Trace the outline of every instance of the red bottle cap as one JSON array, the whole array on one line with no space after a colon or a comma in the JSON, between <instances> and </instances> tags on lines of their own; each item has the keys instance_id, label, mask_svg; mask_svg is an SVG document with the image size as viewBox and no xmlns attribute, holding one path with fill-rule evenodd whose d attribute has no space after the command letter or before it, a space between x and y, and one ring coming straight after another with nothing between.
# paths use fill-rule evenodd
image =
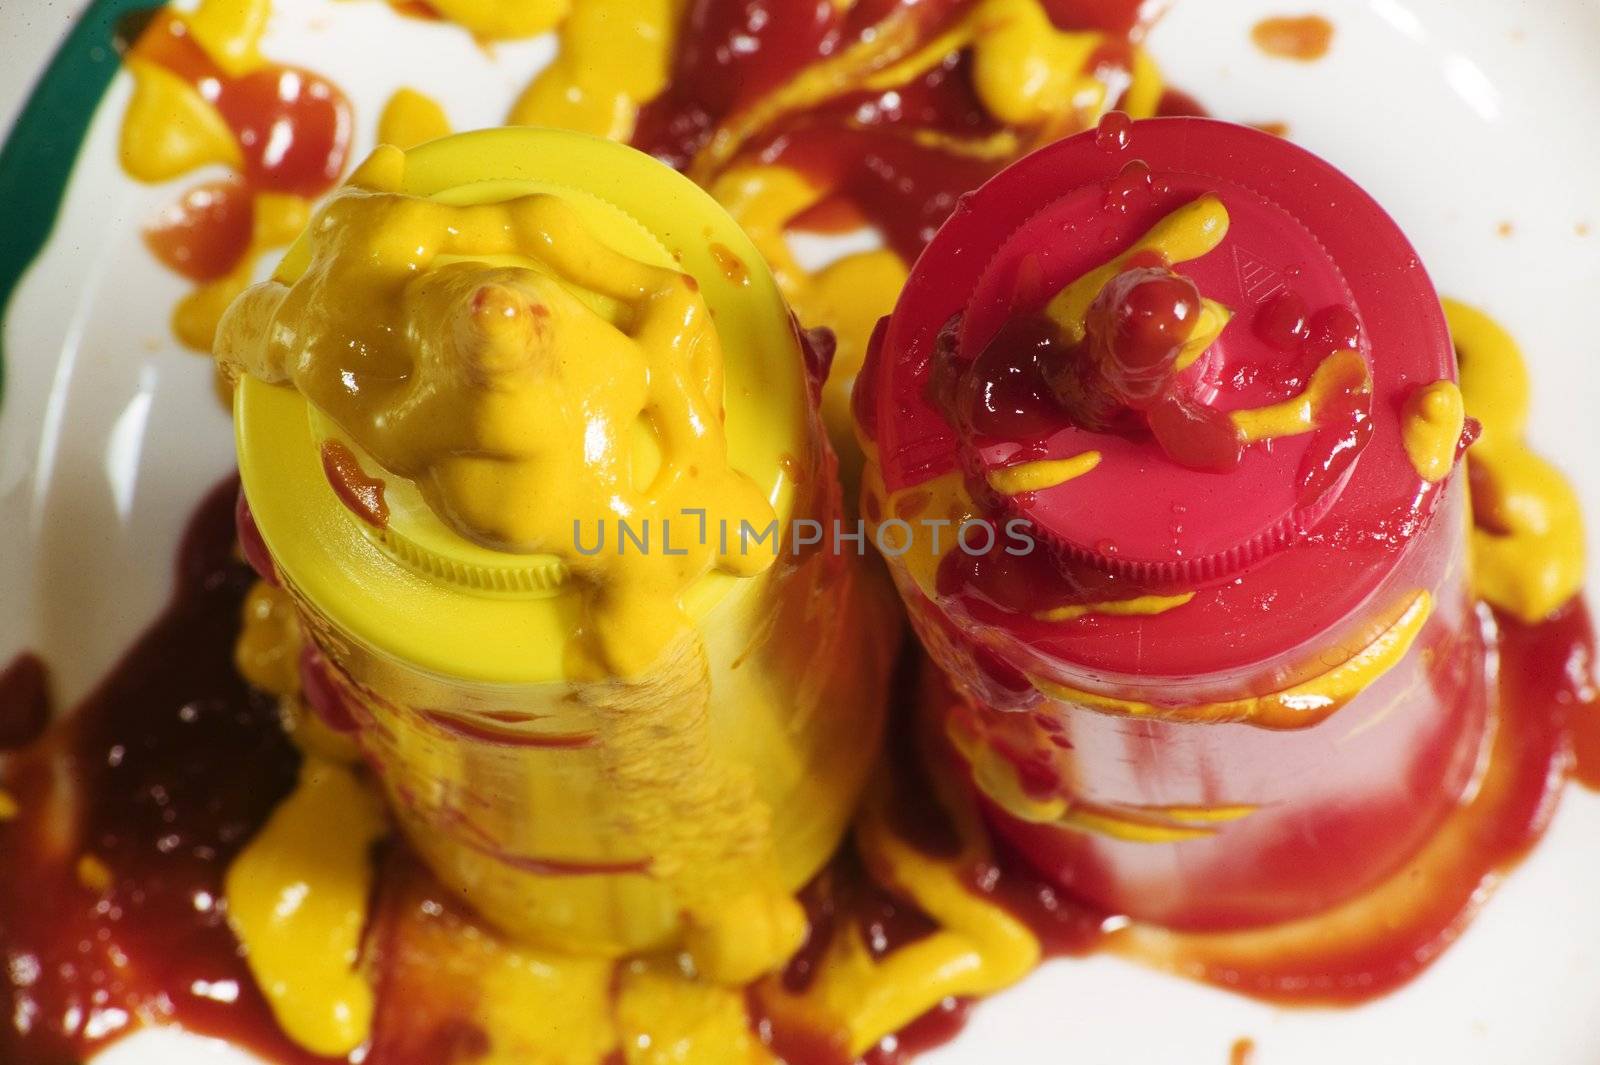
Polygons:
<instances>
[{"instance_id":1,"label":"red bottle cap","mask_svg":"<svg viewBox=\"0 0 1600 1065\"><path fill-rule=\"evenodd\" d=\"M884 486L891 494L959 466L975 479L1000 466L1099 452L1095 469L1055 487L1003 497L1009 516L1027 518L1039 538L1072 561L1149 586L1201 587L1254 572L1320 527L1340 526L1339 535L1376 535L1399 514L1410 524L1389 536L1393 547L1430 514L1437 496L1412 468L1401 443L1400 418L1405 397L1417 386L1454 377L1454 357L1438 298L1412 247L1388 215L1349 178L1294 144L1254 129L1206 119L1177 118L1139 121L1112 137L1092 131L1048 147L1019 162L964 199L921 257L858 385L858 413L877 446ZM956 362L974 358L1011 317L1036 312L1063 286L1115 258L1169 214L1209 193L1221 200L1230 219L1227 234L1212 251L1172 267L1234 315L1218 339L1179 379L1188 395L1219 412L1256 408L1299 394L1324 357L1352 346L1368 366L1372 385L1370 419L1353 463L1335 452L1332 474L1318 477L1312 467L1327 462L1330 441L1312 432L1253 443L1231 472L1190 469L1173 460L1149 433L1093 432L1065 421L1030 439L962 438L929 395L929 379L941 332L954 320ZM1381 558L1320 552L1272 566L1255 593L1324 598L1328 614L1266 634L1240 632L1238 663L1258 661L1340 618L1388 572ZM1050 644L1102 669L1114 663L1115 651L1074 643L1073 630L1020 617L1007 626L1037 650ZM1215 598L1177 620L1119 619L1107 624L1189 640L1217 620L1204 614L1237 606ZM1185 650L1145 645L1144 667L1155 673L1192 671L1198 663Z\"/></svg>"},{"instance_id":2,"label":"red bottle cap","mask_svg":"<svg viewBox=\"0 0 1600 1065\"><path fill-rule=\"evenodd\" d=\"M1231 225L1221 246L1197 260L1176 265L1204 295L1235 310L1235 319L1184 377L1197 401L1224 409L1259 406L1284 398L1284 386L1306 381L1324 353L1300 337L1311 315L1354 314L1354 298L1337 263L1297 218L1249 188L1222 178L1143 169L1143 159L1134 163L1112 208L1101 183L1069 189L1035 213L1005 241L985 268L963 315L957 355L974 358L1016 310L1020 274L1046 292L1055 292L1130 246L1172 210L1211 192L1227 207ZM1314 444L1312 432L1247 449L1238 468L1227 474L1186 468L1168 457L1152 436L1097 433L1066 424L1044 440L963 444L964 466L987 471L1009 465L1020 449L1030 458L1055 459L1095 450L1102 457L1094 472L1049 489L1007 498L1012 515L1027 518L1046 538L1073 556L1140 580L1185 583L1226 575L1286 544L1328 512L1350 471L1309 499L1299 489L1299 473ZM1296 320L1287 329L1275 324L1281 306Z\"/></svg>"}]
</instances>

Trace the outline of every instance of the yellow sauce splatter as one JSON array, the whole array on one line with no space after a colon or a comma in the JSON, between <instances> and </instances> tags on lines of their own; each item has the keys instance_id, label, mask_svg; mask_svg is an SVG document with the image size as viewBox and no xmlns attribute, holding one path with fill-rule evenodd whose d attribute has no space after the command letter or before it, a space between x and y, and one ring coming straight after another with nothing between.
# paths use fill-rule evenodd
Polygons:
<instances>
[{"instance_id":1,"label":"yellow sauce splatter","mask_svg":"<svg viewBox=\"0 0 1600 1065\"><path fill-rule=\"evenodd\" d=\"M1305 389L1297 396L1269 406L1232 412L1231 418L1247 443L1302 434L1319 429L1333 401L1352 392L1370 392L1372 385L1370 372L1365 361L1357 351L1341 351L1328 356L1315 369Z\"/></svg>"},{"instance_id":2,"label":"yellow sauce splatter","mask_svg":"<svg viewBox=\"0 0 1600 1065\"><path fill-rule=\"evenodd\" d=\"M225 73L235 76L244 74L263 63L259 47L271 15L271 0L204 0L185 20L189 34Z\"/></svg>"},{"instance_id":3,"label":"yellow sauce splatter","mask_svg":"<svg viewBox=\"0 0 1600 1065\"><path fill-rule=\"evenodd\" d=\"M989 485L997 493L1008 496L1047 490L1083 476L1096 468L1101 460L1101 454L1096 451L1088 451L1068 458L1053 460L1041 460L990 470L985 477Z\"/></svg>"},{"instance_id":4,"label":"yellow sauce splatter","mask_svg":"<svg viewBox=\"0 0 1600 1065\"><path fill-rule=\"evenodd\" d=\"M952 471L918 485L898 491L892 498L887 496L870 451L863 473L863 506L864 518L875 539L881 539L880 528L884 521L895 520L907 523L911 530L907 548L897 561L919 589L931 599L937 597L937 575L941 559L959 545L958 534L963 525L980 517L981 511L971 496L960 471Z\"/></svg>"},{"instance_id":5,"label":"yellow sauce splatter","mask_svg":"<svg viewBox=\"0 0 1600 1065\"><path fill-rule=\"evenodd\" d=\"M213 103L183 78L134 52L124 63L133 80L133 92L120 129L119 158L124 171L136 179L151 184L169 181L206 166L220 165L239 172L245 163L235 135ZM257 192L253 197L253 229L248 248L227 276L201 284L179 301L172 314L171 325L177 340L192 350L209 354L219 320L230 303L254 280L254 271L264 253L289 243L304 227L311 209L308 200L289 195ZM205 0L192 12L180 18L187 34L226 74L244 75L264 63L258 47L271 13L270 0Z\"/></svg>"},{"instance_id":6,"label":"yellow sauce splatter","mask_svg":"<svg viewBox=\"0 0 1600 1065\"><path fill-rule=\"evenodd\" d=\"M229 922L240 942L250 968L280 1026L292 1040L316 1054L341 1057L361 1045L368 1037L374 1005L373 990L357 967L372 882L371 847L388 831L380 800L349 768L310 758L302 766L299 784L229 867L224 883Z\"/></svg>"},{"instance_id":7,"label":"yellow sauce splatter","mask_svg":"<svg viewBox=\"0 0 1600 1065\"><path fill-rule=\"evenodd\" d=\"M937 931L874 960L864 937L851 928L833 938L817 966L817 975L804 993L796 995L771 980L757 990L772 1015L820 1033L836 1033L851 1059L866 1052L882 1038L901 1029L948 997L987 996L1015 984L1037 966L1043 950L1031 930L1005 909L971 891L968 872L989 857L987 838L975 810L942 779L935 782L939 801L951 812L961 841L960 853L952 857L932 857L899 837L889 819L890 796L884 780L868 792L856 823L856 845L879 885L910 902L936 922Z\"/></svg>"},{"instance_id":8,"label":"yellow sauce splatter","mask_svg":"<svg viewBox=\"0 0 1600 1065\"><path fill-rule=\"evenodd\" d=\"M442 16L460 25L483 40L515 39L535 36L555 28L567 16L573 5L572 0L427 0L428 6Z\"/></svg>"},{"instance_id":9,"label":"yellow sauce splatter","mask_svg":"<svg viewBox=\"0 0 1600 1065\"><path fill-rule=\"evenodd\" d=\"M1069 621L1088 616L1156 616L1184 606L1194 598L1194 591L1170 596L1149 595L1123 600L1064 606L1041 612L1035 616L1042 620L1057 622Z\"/></svg>"},{"instance_id":10,"label":"yellow sauce splatter","mask_svg":"<svg viewBox=\"0 0 1600 1065\"><path fill-rule=\"evenodd\" d=\"M8 791L0 788L0 822L12 821L20 814L20 807L15 797Z\"/></svg>"},{"instance_id":11,"label":"yellow sauce splatter","mask_svg":"<svg viewBox=\"0 0 1600 1065\"><path fill-rule=\"evenodd\" d=\"M183 78L148 60L133 55L124 63L135 84L120 133L119 156L123 169L137 180L152 183L165 182L207 165L222 165L236 170L243 166L243 156L232 132L216 108Z\"/></svg>"},{"instance_id":12,"label":"yellow sauce splatter","mask_svg":"<svg viewBox=\"0 0 1600 1065\"><path fill-rule=\"evenodd\" d=\"M300 656L306 640L290 596L282 589L258 580L246 597L243 607L241 633L235 645L234 662L241 676L253 686L279 699L280 719L291 740L304 754L344 764L355 764L361 755L353 737L330 728L301 698Z\"/></svg>"},{"instance_id":13,"label":"yellow sauce splatter","mask_svg":"<svg viewBox=\"0 0 1600 1065\"><path fill-rule=\"evenodd\" d=\"M1545 620L1581 590L1586 571L1582 512L1575 492L1560 472L1526 445L1524 438L1529 409L1529 382L1522 355L1514 339L1486 314L1457 301L1445 300L1445 309L1460 361L1460 386L1466 413L1480 421L1483 433L1467 454L1475 524L1472 536L1473 580L1478 595L1530 624Z\"/></svg>"}]
</instances>

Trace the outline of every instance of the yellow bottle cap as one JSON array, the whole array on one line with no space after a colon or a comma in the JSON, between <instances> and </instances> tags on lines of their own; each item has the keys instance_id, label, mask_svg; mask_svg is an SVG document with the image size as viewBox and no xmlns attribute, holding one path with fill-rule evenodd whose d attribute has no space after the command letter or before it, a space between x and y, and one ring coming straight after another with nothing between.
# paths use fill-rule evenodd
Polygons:
<instances>
[{"instance_id":1,"label":"yellow bottle cap","mask_svg":"<svg viewBox=\"0 0 1600 1065\"><path fill-rule=\"evenodd\" d=\"M526 684L564 680L568 646L578 630L580 603L558 558L493 551L459 536L435 516L414 485L383 470L298 392L243 376L234 397L237 449L243 486L261 533L285 581L327 622L368 649L446 678L489 684ZM714 318L724 352L726 428L730 463L761 487L782 525L791 517L795 493L792 457L808 454L810 425L804 363L786 305L756 248L715 200L684 176L627 146L568 132L528 128L504 128L446 137L407 152L399 192L455 205L493 203L533 194L557 195L576 211L594 236L620 253L650 264L675 268L695 277ZM389 517L382 529L363 520L337 496L323 467L323 444L344 443L370 477L382 478ZM689 588L682 606L696 621L746 580L713 571ZM304 235L276 271L279 281L294 282L310 260Z\"/></svg>"}]
</instances>

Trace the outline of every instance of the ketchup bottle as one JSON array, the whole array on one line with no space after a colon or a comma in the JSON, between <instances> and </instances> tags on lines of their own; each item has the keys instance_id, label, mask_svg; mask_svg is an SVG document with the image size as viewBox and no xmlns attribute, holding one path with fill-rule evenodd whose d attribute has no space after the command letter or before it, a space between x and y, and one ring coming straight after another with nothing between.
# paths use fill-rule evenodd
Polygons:
<instances>
[{"instance_id":1,"label":"ketchup bottle","mask_svg":"<svg viewBox=\"0 0 1600 1065\"><path fill-rule=\"evenodd\" d=\"M961 697L933 712L996 831L1060 888L1115 911L1181 929L1223 929L1276 923L1325 909L1374 883L1410 857L1472 782L1486 730L1485 642L1468 580L1466 486L1458 459L1474 428L1461 412L1454 354L1437 295L1408 240L1369 195L1325 162L1278 137L1197 117L1130 122L1115 115L1102 128L1039 150L967 196L919 260L893 314L880 325L854 400L868 459L862 500L920 636Z\"/></svg>"}]
</instances>

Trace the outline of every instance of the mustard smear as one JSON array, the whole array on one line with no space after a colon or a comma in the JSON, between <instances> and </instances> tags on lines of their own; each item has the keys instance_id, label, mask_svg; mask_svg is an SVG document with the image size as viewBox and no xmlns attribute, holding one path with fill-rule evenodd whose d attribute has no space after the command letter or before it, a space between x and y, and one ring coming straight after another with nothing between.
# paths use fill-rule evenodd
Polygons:
<instances>
[{"instance_id":1,"label":"mustard smear","mask_svg":"<svg viewBox=\"0 0 1600 1065\"><path fill-rule=\"evenodd\" d=\"M1526 445L1524 436L1529 410L1529 380L1521 352L1514 339L1485 313L1448 298L1443 303L1460 361L1460 386L1465 413L1479 420L1483 432L1468 453L1469 480L1475 524L1471 540L1475 590L1483 599L1531 624L1545 620L1582 590L1586 567L1582 514L1575 492L1560 472Z\"/></svg>"},{"instance_id":2,"label":"mustard smear","mask_svg":"<svg viewBox=\"0 0 1600 1065\"><path fill-rule=\"evenodd\" d=\"M1141 256L1154 252L1173 265L1200 258L1217 248L1227 236L1230 220L1226 207L1215 194L1207 194L1171 212L1121 254L1072 282L1049 300L1044 313L1062 327L1064 345L1075 346L1085 338L1088 310L1106 286ZM1229 310L1209 300L1203 302L1202 317L1179 359L1180 365L1188 365L1215 339L1230 318Z\"/></svg>"},{"instance_id":3,"label":"mustard smear","mask_svg":"<svg viewBox=\"0 0 1600 1065\"><path fill-rule=\"evenodd\" d=\"M687 588L711 569L749 576L770 567L773 554L695 535L697 511L715 528L765 528L776 515L753 481L730 466L723 426L723 361L716 327L692 277L619 255L593 237L572 209L553 196L534 195L501 203L460 207L371 188L351 187L330 198L311 225L308 268L292 285L276 279L252 288L229 310L215 350L224 372L296 388L388 473L414 481L430 507L457 534L495 550L559 558L585 592L586 624L604 667L637 676L689 629L678 600ZM665 536L675 526L674 551L582 552L574 528L599 529L622 518ZM357 178L381 185L388 156L379 153Z\"/></svg>"},{"instance_id":4,"label":"mustard smear","mask_svg":"<svg viewBox=\"0 0 1600 1065\"><path fill-rule=\"evenodd\" d=\"M1371 375L1365 361L1358 352L1346 350L1329 355L1316 367L1306 387L1299 395L1269 406L1232 412L1231 418L1247 443L1299 435L1319 428L1331 403L1340 396L1351 391L1371 391Z\"/></svg>"},{"instance_id":5,"label":"mustard smear","mask_svg":"<svg viewBox=\"0 0 1600 1065\"><path fill-rule=\"evenodd\" d=\"M1203 806L1131 806L1089 802L1073 796L1057 794L1044 799L1028 794L1013 762L1000 753L989 737L983 713L964 705L952 708L946 722L946 731L952 745L969 766L975 784L983 794L1019 820L1082 832L1089 832L1129 842L1170 843L1213 836L1225 825L1248 817L1257 807L1243 804ZM1026 727L1025 720L1014 723L1002 718L1002 724Z\"/></svg>"},{"instance_id":6,"label":"mustard smear","mask_svg":"<svg viewBox=\"0 0 1600 1065\"><path fill-rule=\"evenodd\" d=\"M429 5L442 16L459 24L475 35L486 40L513 39L535 36L553 29L566 17L572 6L572 0L428 0Z\"/></svg>"},{"instance_id":7,"label":"mustard smear","mask_svg":"<svg viewBox=\"0 0 1600 1065\"><path fill-rule=\"evenodd\" d=\"M1439 381L1416 389L1407 397L1402 413L1401 429L1403 446L1413 467L1426 482L1437 483L1445 478L1454 466L1465 419L1463 399L1460 389L1453 381Z\"/></svg>"},{"instance_id":8,"label":"mustard smear","mask_svg":"<svg viewBox=\"0 0 1600 1065\"><path fill-rule=\"evenodd\" d=\"M1372 641L1321 675L1276 693L1192 706L1161 706L1078 689L1038 675L1031 678L1036 689L1050 698L1098 712L1161 720L1198 723L1244 722L1268 729L1300 729L1314 726L1333 714L1404 658L1432 612L1432 596L1420 589L1401 600L1387 615L1384 628Z\"/></svg>"},{"instance_id":9,"label":"mustard smear","mask_svg":"<svg viewBox=\"0 0 1600 1065\"><path fill-rule=\"evenodd\" d=\"M816 975L807 990L796 995L774 980L760 986L757 993L773 1016L816 1032L831 1033L852 1060L948 998L990 995L1018 982L1038 965L1043 952L1035 933L1003 907L973 891L969 872L991 858L986 833L972 803L942 774L935 779L936 800L951 814L961 845L958 855L932 857L898 835L889 812L893 799L888 781L880 779L865 797L855 825L855 845L878 885L913 904L936 923L937 931L875 959L864 937L851 925L834 935L816 965Z\"/></svg>"},{"instance_id":10,"label":"mustard smear","mask_svg":"<svg viewBox=\"0 0 1600 1065\"><path fill-rule=\"evenodd\" d=\"M387 832L379 799L348 768L310 758L303 764L298 786L230 866L224 884L229 921L244 950L248 964L280 1025L292 1040L316 1054L345 1055L367 1040L373 1009L373 990L356 968L372 881L369 849Z\"/></svg>"},{"instance_id":11,"label":"mustard smear","mask_svg":"<svg viewBox=\"0 0 1600 1065\"><path fill-rule=\"evenodd\" d=\"M1063 459L1034 461L990 470L986 476L989 486L1002 495L1015 495L1046 490L1068 482L1089 473L1098 466L1102 455L1096 451L1089 451Z\"/></svg>"}]
</instances>

